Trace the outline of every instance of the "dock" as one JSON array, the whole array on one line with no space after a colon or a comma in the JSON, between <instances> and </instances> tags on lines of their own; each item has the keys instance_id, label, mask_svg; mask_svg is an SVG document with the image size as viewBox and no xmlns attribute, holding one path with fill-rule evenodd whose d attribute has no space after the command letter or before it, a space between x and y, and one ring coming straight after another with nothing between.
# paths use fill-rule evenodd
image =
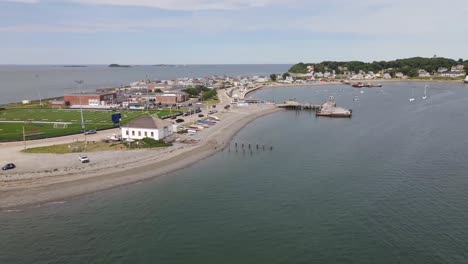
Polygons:
<instances>
[{"instance_id":1,"label":"dock","mask_svg":"<svg viewBox=\"0 0 468 264\"><path fill-rule=\"evenodd\" d=\"M296 110L320 110L322 107L322 105L314 104L306 104L300 103L292 100L288 100L290 101L287 101L282 104L277 104L277 107L280 108Z\"/></svg>"},{"instance_id":2,"label":"dock","mask_svg":"<svg viewBox=\"0 0 468 264\"><path fill-rule=\"evenodd\" d=\"M281 104L277 104L277 107L286 109L295 110L313 110L316 112L316 116L337 117L341 117L352 118L352 109L346 109L341 107L337 107L333 97L330 97L330 100L321 105L317 104L306 104L297 102L294 100L289 100Z\"/></svg>"}]
</instances>

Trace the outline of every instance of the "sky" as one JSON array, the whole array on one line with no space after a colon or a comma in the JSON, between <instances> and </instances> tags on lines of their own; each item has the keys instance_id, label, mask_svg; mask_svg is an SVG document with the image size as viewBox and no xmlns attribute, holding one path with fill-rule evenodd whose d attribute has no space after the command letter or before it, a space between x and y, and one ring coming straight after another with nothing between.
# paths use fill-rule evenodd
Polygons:
<instances>
[{"instance_id":1,"label":"sky","mask_svg":"<svg viewBox=\"0 0 468 264\"><path fill-rule=\"evenodd\" d=\"M246 64L316 62L326 60L360 60L365 61L388 60L418 56L428 57L437 56L468 59L468 25L465 18L468 13L468 5L465 0L441 1L437 0L262 0L0 0L0 64L107 64L111 63L130 64Z\"/></svg>"}]
</instances>

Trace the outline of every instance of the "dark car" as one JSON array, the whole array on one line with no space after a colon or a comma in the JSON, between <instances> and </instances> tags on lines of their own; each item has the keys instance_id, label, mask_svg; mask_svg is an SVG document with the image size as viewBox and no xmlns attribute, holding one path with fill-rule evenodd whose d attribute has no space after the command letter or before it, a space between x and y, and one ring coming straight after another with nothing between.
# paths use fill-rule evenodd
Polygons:
<instances>
[{"instance_id":1,"label":"dark car","mask_svg":"<svg viewBox=\"0 0 468 264\"><path fill-rule=\"evenodd\" d=\"M198 117L204 117L204 115L203 114L199 114Z\"/></svg>"},{"instance_id":2,"label":"dark car","mask_svg":"<svg viewBox=\"0 0 468 264\"><path fill-rule=\"evenodd\" d=\"M184 119L179 119L175 120L176 123L180 123L184 122Z\"/></svg>"},{"instance_id":3,"label":"dark car","mask_svg":"<svg viewBox=\"0 0 468 264\"><path fill-rule=\"evenodd\" d=\"M6 164L6 165L2 167L2 170L8 170L16 168L15 164L11 163L10 163Z\"/></svg>"},{"instance_id":4,"label":"dark car","mask_svg":"<svg viewBox=\"0 0 468 264\"><path fill-rule=\"evenodd\" d=\"M95 130L88 130L87 132L86 130L84 134L88 135L92 134L96 134L98 132Z\"/></svg>"}]
</instances>

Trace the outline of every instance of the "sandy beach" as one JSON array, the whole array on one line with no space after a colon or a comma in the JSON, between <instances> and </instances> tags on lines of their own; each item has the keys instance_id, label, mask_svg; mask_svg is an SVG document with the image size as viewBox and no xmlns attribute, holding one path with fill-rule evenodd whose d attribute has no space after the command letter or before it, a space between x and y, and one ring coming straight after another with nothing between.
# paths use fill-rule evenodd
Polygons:
<instances>
[{"instance_id":1,"label":"sandy beach","mask_svg":"<svg viewBox=\"0 0 468 264\"><path fill-rule=\"evenodd\" d=\"M68 198L132 183L167 174L186 167L210 156L226 147L234 135L245 126L257 118L280 110L273 105L267 104L242 107L233 107L229 110L220 111L217 115L221 120L214 126L200 132L192 138L200 141L194 144L176 143L172 147L157 149L131 150L96 152L88 154L92 162L84 165L77 160L78 154L34 154L20 152L24 147L23 142L0 143L0 159L2 163L13 162L17 165L17 169L0 173L0 210L11 208L63 200ZM70 143L77 139L81 140L82 134L64 137L26 142L28 148L58 144L65 144ZM119 133L119 129L111 129L88 137L88 141L98 141L110 135ZM220 93L221 104L226 104L230 100L224 93Z\"/></svg>"}]
</instances>

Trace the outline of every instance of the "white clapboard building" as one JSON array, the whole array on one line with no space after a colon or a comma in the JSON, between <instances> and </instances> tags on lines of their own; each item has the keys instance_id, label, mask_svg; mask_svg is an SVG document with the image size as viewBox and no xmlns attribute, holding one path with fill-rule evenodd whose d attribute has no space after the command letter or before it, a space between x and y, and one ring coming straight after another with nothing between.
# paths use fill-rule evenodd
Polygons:
<instances>
[{"instance_id":1,"label":"white clapboard building","mask_svg":"<svg viewBox=\"0 0 468 264\"><path fill-rule=\"evenodd\" d=\"M122 138L126 140L131 140L142 139L147 137L157 140L163 139L168 136L172 135L173 131L173 126L171 122L160 119L155 117L149 116L142 116L132 121L125 125L121 127Z\"/></svg>"}]
</instances>

